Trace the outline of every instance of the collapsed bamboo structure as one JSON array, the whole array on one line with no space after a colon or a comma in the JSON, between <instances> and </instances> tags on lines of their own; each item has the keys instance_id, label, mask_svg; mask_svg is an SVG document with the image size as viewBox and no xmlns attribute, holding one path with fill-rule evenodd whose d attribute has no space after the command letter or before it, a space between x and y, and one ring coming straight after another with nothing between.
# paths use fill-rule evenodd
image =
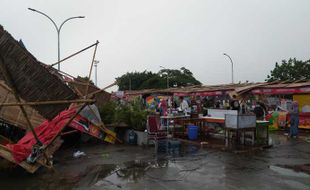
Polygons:
<instances>
[{"instance_id":1,"label":"collapsed bamboo structure","mask_svg":"<svg viewBox=\"0 0 310 190\"><path fill-rule=\"evenodd\" d=\"M70 83L66 80L63 72L59 72L55 69L38 61L23 45L20 45L0 24L0 121L31 132L36 142L31 149L38 147L42 154L32 163L25 161L18 163L15 162L10 148L0 143L0 156L11 162L16 163L31 173L35 172L40 166L44 166L48 168L52 167L49 160L52 154L61 146L62 142L60 137L63 128L51 139L48 144L43 144L36 133L35 128L44 121L52 120L62 112L67 109L73 102L78 110L67 119L63 126L68 126L75 121L79 114L85 107L98 101L106 101L110 98L110 94L103 91L91 84L88 80L86 84L71 77ZM117 139L114 133L105 128L103 123L102 122L97 126L92 126L92 131L97 128L106 134L106 138L109 137L112 143L111 139ZM92 58L92 62L90 68L89 78L90 78L98 42L64 59L68 59L90 48L95 46L95 50ZM91 97L87 95L96 91L102 94L96 93ZM84 128L79 130L83 132ZM90 134L89 130L85 132ZM92 135L99 138L100 136ZM81 87L79 83L83 84ZM90 98L97 97L94 99Z\"/></svg>"}]
</instances>

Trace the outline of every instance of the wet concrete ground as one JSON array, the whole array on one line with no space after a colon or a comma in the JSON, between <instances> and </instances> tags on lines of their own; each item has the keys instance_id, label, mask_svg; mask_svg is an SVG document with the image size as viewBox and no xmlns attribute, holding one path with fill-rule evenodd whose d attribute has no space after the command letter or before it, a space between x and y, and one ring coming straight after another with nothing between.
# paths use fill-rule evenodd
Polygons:
<instances>
[{"instance_id":1,"label":"wet concrete ground","mask_svg":"<svg viewBox=\"0 0 310 190\"><path fill-rule=\"evenodd\" d=\"M0 185L1 189L92 189L175 189L179 190L196 189L271 189L275 190L280 189L310 189L310 175L308 170L300 170L300 165L307 167L310 162L310 143L307 138L293 139L288 139L281 133L272 135L273 147L268 149L252 151L238 154L230 151L222 151L218 149L203 148L192 145L182 145L181 149L171 154L167 154L163 153L155 156L153 147L143 147L123 145L106 145L100 144L92 145L86 144L79 149L88 155L77 159L72 157L73 149L66 149L58 151L55 157L55 171L50 171L43 168L33 175L25 173L22 169L18 170L14 169L0 172Z\"/></svg>"}]
</instances>

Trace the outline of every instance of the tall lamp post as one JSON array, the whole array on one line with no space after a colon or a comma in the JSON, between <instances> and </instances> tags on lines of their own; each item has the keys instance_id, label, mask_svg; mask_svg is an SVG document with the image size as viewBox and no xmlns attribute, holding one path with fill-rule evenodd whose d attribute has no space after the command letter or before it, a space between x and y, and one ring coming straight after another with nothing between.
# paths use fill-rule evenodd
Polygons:
<instances>
[{"instance_id":1,"label":"tall lamp post","mask_svg":"<svg viewBox=\"0 0 310 190\"><path fill-rule=\"evenodd\" d=\"M167 85L167 88L169 88L169 74L168 69L164 68L166 67L160 66L159 67L167 70L167 83L166 81Z\"/></svg>"},{"instance_id":2,"label":"tall lamp post","mask_svg":"<svg viewBox=\"0 0 310 190\"><path fill-rule=\"evenodd\" d=\"M231 69L232 81L232 85L234 83L234 79L233 68L233 62L231 58L228 54L224 53L222 54L226 56L230 59L231 65L232 66Z\"/></svg>"},{"instance_id":3,"label":"tall lamp post","mask_svg":"<svg viewBox=\"0 0 310 190\"><path fill-rule=\"evenodd\" d=\"M95 74L95 84L97 87L97 68L99 61L98 60L94 60Z\"/></svg>"},{"instance_id":4,"label":"tall lamp post","mask_svg":"<svg viewBox=\"0 0 310 190\"><path fill-rule=\"evenodd\" d=\"M55 27L57 32L58 44L58 70L60 70L60 62L59 64L60 60L60 32L63 25L68 21L74 19L81 18L85 18L85 16L77 16L68 18L61 23L59 27L57 25L54 21L53 19L46 14L42 12L32 8L27 8L30 10L38 13L46 17L52 22Z\"/></svg>"}]
</instances>

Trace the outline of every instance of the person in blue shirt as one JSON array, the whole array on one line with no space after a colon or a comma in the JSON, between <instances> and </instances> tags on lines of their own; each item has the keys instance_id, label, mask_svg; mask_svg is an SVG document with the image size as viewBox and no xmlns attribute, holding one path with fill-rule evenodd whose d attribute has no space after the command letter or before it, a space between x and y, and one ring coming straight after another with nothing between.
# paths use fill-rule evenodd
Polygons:
<instances>
[{"instance_id":1,"label":"person in blue shirt","mask_svg":"<svg viewBox=\"0 0 310 190\"><path fill-rule=\"evenodd\" d=\"M298 132L299 118L298 103L297 101L293 101L291 108L289 111L290 113L290 137L295 138L298 136Z\"/></svg>"}]
</instances>

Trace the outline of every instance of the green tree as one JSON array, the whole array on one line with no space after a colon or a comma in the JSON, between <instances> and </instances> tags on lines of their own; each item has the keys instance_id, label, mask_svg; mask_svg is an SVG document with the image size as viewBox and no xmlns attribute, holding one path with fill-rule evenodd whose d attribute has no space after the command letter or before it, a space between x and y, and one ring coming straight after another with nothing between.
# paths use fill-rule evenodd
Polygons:
<instances>
[{"instance_id":1,"label":"green tree","mask_svg":"<svg viewBox=\"0 0 310 190\"><path fill-rule=\"evenodd\" d=\"M168 74L169 86L170 87L182 87L196 85L202 85L199 81L195 79L192 72L184 67L183 66L180 70L168 69L162 69L157 73L153 73L149 71L127 73L116 79L118 80L119 90L127 90L132 89L130 90L152 89L162 89L167 88L167 76Z\"/></svg>"},{"instance_id":2,"label":"green tree","mask_svg":"<svg viewBox=\"0 0 310 190\"><path fill-rule=\"evenodd\" d=\"M139 90L142 83L151 78L156 76L157 75L153 73L148 71L145 71L141 72L135 72L127 73L115 79L118 81L119 90Z\"/></svg>"},{"instance_id":3,"label":"green tree","mask_svg":"<svg viewBox=\"0 0 310 190\"><path fill-rule=\"evenodd\" d=\"M167 73L168 74L169 82L169 86L172 87L183 87L197 85L201 85L201 83L197 80L194 77L192 72L184 67L183 66L180 70L176 70L164 69L160 70L158 74L163 77L165 81L164 86L161 86L161 88L166 88L167 84L166 86Z\"/></svg>"},{"instance_id":4,"label":"green tree","mask_svg":"<svg viewBox=\"0 0 310 190\"><path fill-rule=\"evenodd\" d=\"M281 81L288 80L293 80L306 79L310 79L310 60L305 61L297 60L295 59L297 58L291 59L291 57L288 61L286 60L282 60L282 64L278 64L276 61L275 67L272 71L271 69L270 75L267 75L267 79L266 80L267 82L271 82L277 80L283 80Z\"/></svg>"}]
</instances>

